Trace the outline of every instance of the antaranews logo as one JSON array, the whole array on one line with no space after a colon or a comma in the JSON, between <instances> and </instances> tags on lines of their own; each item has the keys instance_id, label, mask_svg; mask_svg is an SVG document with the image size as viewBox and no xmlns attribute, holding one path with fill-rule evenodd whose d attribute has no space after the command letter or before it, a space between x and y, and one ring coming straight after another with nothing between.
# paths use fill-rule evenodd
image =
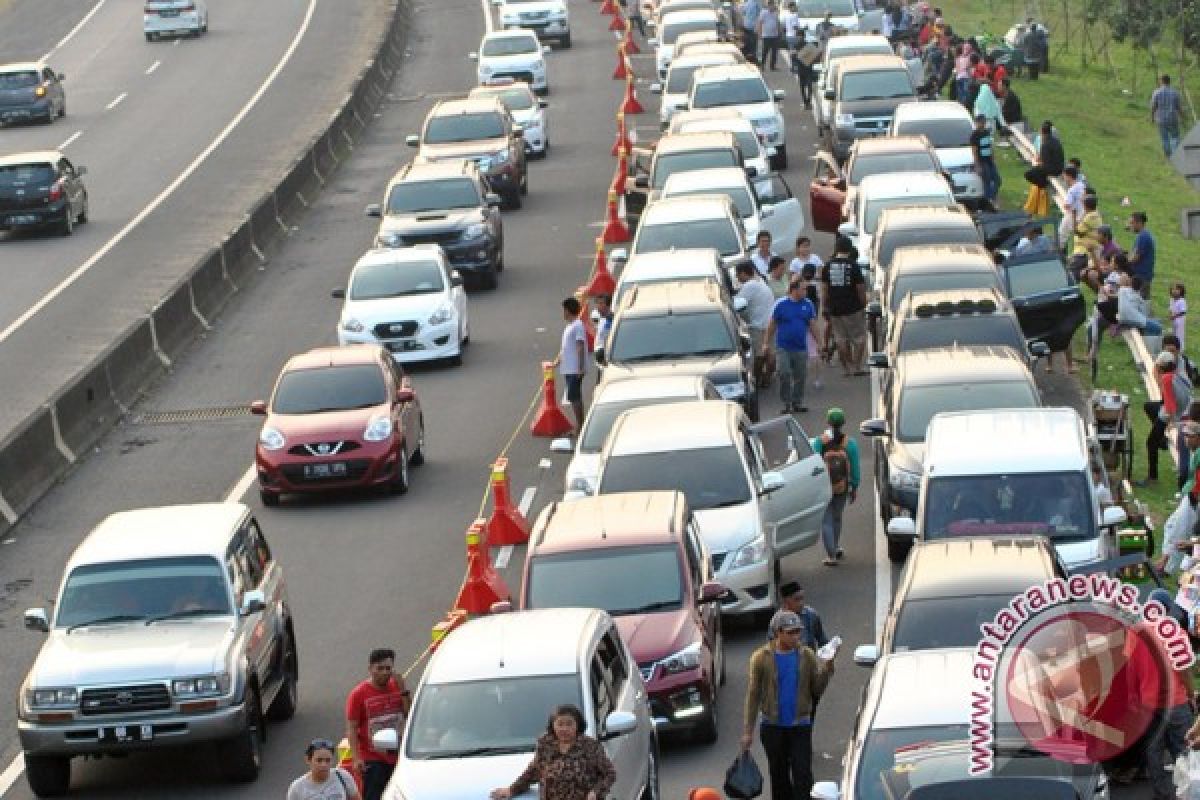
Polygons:
<instances>
[{"instance_id":1,"label":"antaranews logo","mask_svg":"<svg viewBox=\"0 0 1200 800\"><path fill-rule=\"evenodd\" d=\"M969 774L990 774L998 745L1010 746L1013 737L1053 758L1074 764L1105 762L1134 746L1171 704L1173 672L1191 667L1195 659L1187 632L1158 602L1140 603L1137 587L1106 575L1098 574L1053 580L1025 590L980 628L982 637L975 651L972 668L978 687L972 691Z\"/></svg>"}]
</instances>

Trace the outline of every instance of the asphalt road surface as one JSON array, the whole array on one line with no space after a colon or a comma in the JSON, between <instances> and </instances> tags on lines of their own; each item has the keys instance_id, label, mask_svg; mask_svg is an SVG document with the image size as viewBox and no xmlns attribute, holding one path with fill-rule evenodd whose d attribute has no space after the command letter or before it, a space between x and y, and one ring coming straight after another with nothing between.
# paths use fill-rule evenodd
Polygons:
<instances>
[{"instance_id":1,"label":"asphalt road surface","mask_svg":"<svg viewBox=\"0 0 1200 800\"><path fill-rule=\"evenodd\" d=\"M291 586L301 664L301 705L294 720L270 729L262 777L250 787L222 783L205 749L75 764L75 795L93 798L278 798L303 767L302 746L314 736L340 737L345 693L364 674L366 653L375 646L394 646L405 664L424 649L432 626L452 603L464 570L464 529L478 513L490 464L519 427L508 453L516 498L535 490L530 515L559 494L566 456L549 456L547 440L532 439L521 422L540 381L539 361L555 356L561 328L559 301L586 278L614 164L609 152L622 84L608 79L614 65L613 39L595 3L573 2L574 48L549 55L552 155L530 164L530 191L524 210L505 214L507 268L496 291L471 295L472 342L462 367L415 368L414 381L425 409L429 461L413 473L412 491L402 497L352 495L288 501L276 509L261 508L248 477L259 420L252 417L162 425L138 424L141 412L234 406L265 397L286 357L312 346L332 343L339 306L329 296L371 241L375 225L362 215L365 204L377 201L390 174L413 154L402 143L437 98L465 92L475 81L467 53L476 48L485 24L478 0L422 0L416 7L412 54L368 135L255 286L238 297L209 333L121 426L0 545L0 620L6 645L0 653L0 691L13 698L42 638L21 629L20 610L50 603L71 549L105 514L134 507L233 498L254 506ZM839 633L846 643L815 725L816 779L840 779L841 759L867 672L851 664L853 645L871 641L891 594L892 569L878 547L869 442L862 441L864 489L845 515L845 563L835 568L822 567L819 546L785 560L783 575L803 581L830 634ZM731 625L726 643L729 679L720 698L720 739L711 747L665 742L661 796L681 799L692 785L718 785L737 748L747 657L764 637L760 628ZM842 406L853 427L869 412L869 378L843 379L835 368L808 397L809 412L798 417L808 433L819 434L826 406ZM791 95L786 101L792 190L805 194L815 137L810 116ZM11 704L0 704L0 770L18 755ZM655 99L640 81L647 113L636 118L643 138L656 136ZM518 547L502 572L515 592L524 550ZM775 87L796 88L783 71L767 75ZM2 797L31 797L22 778ZM648 79L653 62L635 56L639 74ZM764 397L764 417L778 409L778 400ZM817 252L828 254L829 237L816 236ZM19 758L0 783L19 774Z\"/></svg>"}]
</instances>

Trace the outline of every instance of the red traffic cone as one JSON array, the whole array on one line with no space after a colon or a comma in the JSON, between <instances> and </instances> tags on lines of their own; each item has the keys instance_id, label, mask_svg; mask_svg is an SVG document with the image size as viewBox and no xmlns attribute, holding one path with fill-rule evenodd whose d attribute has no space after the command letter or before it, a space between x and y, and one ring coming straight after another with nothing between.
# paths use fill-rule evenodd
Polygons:
<instances>
[{"instance_id":1,"label":"red traffic cone","mask_svg":"<svg viewBox=\"0 0 1200 800\"><path fill-rule=\"evenodd\" d=\"M631 74L626 81L626 90L622 106L620 110L626 114L640 114L645 110L638 100L634 86L634 80Z\"/></svg>"},{"instance_id":2,"label":"red traffic cone","mask_svg":"<svg viewBox=\"0 0 1200 800\"><path fill-rule=\"evenodd\" d=\"M614 14L609 26L608 30L614 32L620 32L624 30L626 23L618 8L616 13Z\"/></svg>"},{"instance_id":3,"label":"red traffic cone","mask_svg":"<svg viewBox=\"0 0 1200 800\"><path fill-rule=\"evenodd\" d=\"M573 426L568 420L560 408L555 394L554 365L550 362L542 362L543 378L543 396L540 407L531 424L531 434L540 437L553 438L573 431Z\"/></svg>"},{"instance_id":4,"label":"red traffic cone","mask_svg":"<svg viewBox=\"0 0 1200 800\"><path fill-rule=\"evenodd\" d=\"M508 472L508 458L500 458L493 464L491 476L491 490L493 501L493 512L487 523L487 537L490 545L513 545L527 543L530 533L530 526L524 515L512 502Z\"/></svg>"},{"instance_id":5,"label":"red traffic cone","mask_svg":"<svg viewBox=\"0 0 1200 800\"><path fill-rule=\"evenodd\" d=\"M467 613L461 609L456 609L447 613L444 619L435 624L431 630L431 644L430 648L431 652L435 651L440 645L447 635L467 620Z\"/></svg>"},{"instance_id":6,"label":"red traffic cone","mask_svg":"<svg viewBox=\"0 0 1200 800\"><path fill-rule=\"evenodd\" d=\"M618 13L618 8L616 4L613 0L604 0L603 4L601 7L600 12L604 15L614 15Z\"/></svg>"},{"instance_id":7,"label":"red traffic cone","mask_svg":"<svg viewBox=\"0 0 1200 800\"><path fill-rule=\"evenodd\" d=\"M623 146L627 152L632 151L633 147L625 121L625 116L623 111L619 111L617 115L617 126L616 137L612 146L610 153L614 157L618 156L620 150Z\"/></svg>"},{"instance_id":8,"label":"red traffic cone","mask_svg":"<svg viewBox=\"0 0 1200 800\"><path fill-rule=\"evenodd\" d=\"M610 190L608 194L605 225L602 235L603 243L610 244L626 243L632 240L631 234L627 225L620 215L617 202L617 193Z\"/></svg>"},{"instance_id":9,"label":"red traffic cone","mask_svg":"<svg viewBox=\"0 0 1200 800\"><path fill-rule=\"evenodd\" d=\"M503 580L491 565L485 535L486 520L478 519L466 531L467 559L467 575L454 607L471 614L487 614L494 603L511 599L511 595Z\"/></svg>"},{"instance_id":10,"label":"red traffic cone","mask_svg":"<svg viewBox=\"0 0 1200 800\"><path fill-rule=\"evenodd\" d=\"M601 295L607 295L611 297L615 290L616 284L614 277L608 268L602 238L596 238L596 250L591 279L586 290L588 295L594 297Z\"/></svg>"},{"instance_id":11,"label":"red traffic cone","mask_svg":"<svg viewBox=\"0 0 1200 800\"><path fill-rule=\"evenodd\" d=\"M628 66L626 53L623 45L618 45L617 52L617 65L612 76L614 80L623 80L627 78L631 72Z\"/></svg>"},{"instance_id":12,"label":"red traffic cone","mask_svg":"<svg viewBox=\"0 0 1200 800\"><path fill-rule=\"evenodd\" d=\"M624 195L626 191L628 164L627 152L625 148L621 148L613 181L610 187L610 191L615 192L619 195Z\"/></svg>"},{"instance_id":13,"label":"red traffic cone","mask_svg":"<svg viewBox=\"0 0 1200 800\"><path fill-rule=\"evenodd\" d=\"M630 20L626 18L625 27L625 33L623 42L627 54L640 54L640 49L637 45L633 37L632 30L632 24Z\"/></svg>"}]
</instances>

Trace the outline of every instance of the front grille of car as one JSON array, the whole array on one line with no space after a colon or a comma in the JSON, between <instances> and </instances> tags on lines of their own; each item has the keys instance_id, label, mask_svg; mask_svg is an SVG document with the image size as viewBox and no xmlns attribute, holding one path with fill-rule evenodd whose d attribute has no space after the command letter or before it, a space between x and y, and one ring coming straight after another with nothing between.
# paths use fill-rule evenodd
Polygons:
<instances>
[{"instance_id":1,"label":"front grille of car","mask_svg":"<svg viewBox=\"0 0 1200 800\"><path fill-rule=\"evenodd\" d=\"M711 556L712 566L713 572L715 573L719 572L728 554L726 553L718 553Z\"/></svg>"},{"instance_id":2,"label":"front grille of car","mask_svg":"<svg viewBox=\"0 0 1200 800\"><path fill-rule=\"evenodd\" d=\"M172 702L166 684L149 684L136 686L113 687L98 689L87 689L82 692L80 709L84 716L92 715L138 713L171 709Z\"/></svg>"},{"instance_id":3,"label":"front grille of car","mask_svg":"<svg viewBox=\"0 0 1200 800\"><path fill-rule=\"evenodd\" d=\"M296 445L290 448L288 452L292 455L321 457L341 454L359 449L361 446L358 442L347 440L315 443Z\"/></svg>"},{"instance_id":4,"label":"front grille of car","mask_svg":"<svg viewBox=\"0 0 1200 800\"><path fill-rule=\"evenodd\" d=\"M336 482L338 483L358 480L364 477L370 465L370 461L365 459L346 461L346 471L344 475L340 475L328 477L305 477L303 465L283 465L281 469L285 477L289 482L310 484Z\"/></svg>"},{"instance_id":5,"label":"front grille of car","mask_svg":"<svg viewBox=\"0 0 1200 800\"><path fill-rule=\"evenodd\" d=\"M401 235L401 246L410 246L431 243L438 245L456 242L461 236L462 231L455 230L434 233L414 234Z\"/></svg>"},{"instance_id":6,"label":"front grille of car","mask_svg":"<svg viewBox=\"0 0 1200 800\"><path fill-rule=\"evenodd\" d=\"M523 12L518 15L521 22L535 22L546 21L549 16L549 11L542 11L538 12Z\"/></svg>"},{"instance_id":7,"label":"front grille of car","mask_svg":"<svg viewBox=\"0 0 1200 800\"><path fill-rule=\"evenodd\" d=\"M511 77L515 82L524 82L532 86L534 80L532 71L520 71L518 72L511 72L497 73L491 76L493 80L499 78L507 78Z\"/></svg>"},{"instance_id":8,"label":"front grille of car","mask_svg":"<svg viewBox=\"0 0 1200 800\"><path fill-rule=\"evenodd\" d=\"M414 320L406 320L406 321L385 322L376 325L373 330L375 335L381 339L386 339L400 337L409 337L415 335L419 327L419 323Z\"/></svg>"}]
</instances>

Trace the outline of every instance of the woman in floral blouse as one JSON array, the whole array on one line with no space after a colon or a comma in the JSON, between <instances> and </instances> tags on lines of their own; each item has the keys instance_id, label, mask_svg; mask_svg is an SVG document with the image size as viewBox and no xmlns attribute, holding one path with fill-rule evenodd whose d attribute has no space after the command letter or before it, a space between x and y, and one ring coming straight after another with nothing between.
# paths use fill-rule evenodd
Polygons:
<instances>
[{"instance_id":1,"label":"woman in floral blouse","mask_svg":"<svg viewBox=\"0 0 1200 800\"><path fill-rule=\"evenodd\" d=\"M491 792L491 800L508 800L528 790L533 783L538 783L540 800L605 800L616 778L615 770L599 741L584 734L586 721L581 711L573 705L562 705L555 708L548 721L547 732L538 739L534 756L529 765L510 787L497 789Z\"/></svg>"}]
</instances>

